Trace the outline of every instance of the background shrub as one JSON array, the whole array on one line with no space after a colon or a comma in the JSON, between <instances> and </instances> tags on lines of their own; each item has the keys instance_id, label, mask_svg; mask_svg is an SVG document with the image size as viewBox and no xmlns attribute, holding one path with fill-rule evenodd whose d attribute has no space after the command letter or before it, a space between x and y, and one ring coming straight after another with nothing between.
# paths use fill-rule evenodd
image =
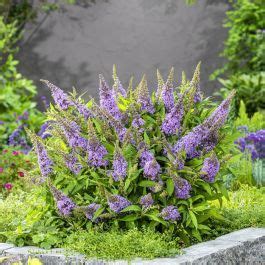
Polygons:
<instances>
[{"instance_id":1,"label":"background shrub","mask_svg":"<svg viewBox=\"0 0 265 265\"><path fill-rule=\"evenodd\" d=\"M265 78L264 72L265 68L265 59L264 55L265 51L265 39L264 34L265 22L264 18L265 14L265 8L262 0L236 0L232 2L232 9L227 12L227 19L224 26L229 28L227 40L225 42L225 47L221 56L225 57L227 61L222 69L218 69L212 74L211 78L215 78L220 75L223 74L227 80L220 80L224 87L221 91L221 93L224 97L233 89L237 90L236 100L235 102L236 106L235 110L237 114L240 100L244 101L247 107L247 112L250 116L255 112L264 108L265 88L264 90Z\"/></svg>"},{"instance_id":2,"label":"background shrub","mask_svg":"<svg viewBox=\"0 0 265 265\"><path fill-rule=\"evenodd\" d=\"M18 39L17 32L16 23L6 24L4 22L3 17L0 17L0 90L0 149L3 149L5 145L9 144L9 137L15 130L19 135L16 137L23 141L14 145L17 146L21 146L21 149L25 149L28 144L29 144L24 131L24 127L27 127L34 131L38 131L43 121L43 114L36 109L36 104L33 100L33 98L36 94L36 88L31 80L24 78L21 74L17 72L17 67L18 61L14 60L14 55L17 50L13 48Z\"/></svg>"},{"instance_id":3,"label":"background shrub","mask_svg":"<svg viewBox=\"0 0 265 265\"><path fill-rule=\"evenodd\" d=\"M26 172L32 168L31 157L30 155L26 155L16 148L7 147L7 149L3 149L0 153L0 194L4 195L8 195L10 192L22 187L23 184L25 184ZM24 185L24 188L26 188L27 185Z\"/></svg>"},{"instance_id":4,"label":"background shrub","mask_svg":"<svg viewBox=\"0 0 265 265\"><path fill-rule=\"evenodd\" d=\"M9 242L18 246L31 245L37 245L43 248L50 248L53 246L59 246L62 244L63 240L69 233L64 227L64 223L58 218L54 217L46 201L45 195L46 193L45 189L39 187L39 188L30 189L25 191L21 190L17 190L16 193L11 193L8 197L3 200L0 200L0 236L1 242Z\"/></svg>"},{"instance_id":5,"label":"background shrub","mask_svg":"<svg viewBox=\"0 0 265 265\"><path fill-rule=\"evenodd\" d=\"M215 230L216 236L237 230L249 227L265 227L264 217L265 203L264 204L265 189L263 188L251 187L247 185L241 185L240 189L236 191L229 192L229 200L223 200L223 215L225 218L222 222L214 221L212 225L213 234Z\"/></svg>"},{"instance_id":6,"label":"background shrub","mask_svg":"<svg viewBox=\"0 0 265 265\"><path fill-rule=\"evenodd\" d=\"M265 142L262 129L265 127L265 117L262 113L258 112L254 113L250 119L246 112L246 107L243 101L241 101L238 116L231 124L231 130L233 131L233 135L237 135L237 138L235 142L238 147L232 151L231 155L232 155L231 159L227 163L228 174L224 176L226 184L229 189L236 190L243 184L247 184L251 186L255 185L260 186L264 185L265 177L263 166L264 162L264 155L262 151Z\"/></svg>"},{"instance_id":7,"label":"background shrub","mask_svg":"<svg viewBox=\"0 0 265 265\"><path fill-rule=\"evenodd\" d=\"M219 80L224 87L220 89L220 92L225 98L233 88L237 91L234 103L234 107L237 114L240 105L240 101L245 102L246 106L247 113L251 116L257 111L261 111L265 109L265 72L258 72L260 73L234 75L230 76L230 78L225 80L220 78ZM262 115L265 117L264 111Z\"/></svg>"}]
</instances>

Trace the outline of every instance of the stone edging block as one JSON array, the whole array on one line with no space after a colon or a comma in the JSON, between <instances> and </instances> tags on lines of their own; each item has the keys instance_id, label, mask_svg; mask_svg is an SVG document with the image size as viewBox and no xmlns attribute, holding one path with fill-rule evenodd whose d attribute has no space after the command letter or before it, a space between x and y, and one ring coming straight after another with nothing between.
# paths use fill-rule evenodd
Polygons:
<instances>
[{"instance_id":1,"label":"stone edging block","mask_svg":"<svg viewBox=\"0 0 265 265\"><path fill-rule=\"evenodd\" d=\"M197 244L189 247L183 250L184 254L168 258L160 258L149 260L136 259L129 262L129 264L136 265L173 265L208 264L265 264L265 256L264 252L265 244L265 228L247 228L218 237L217 239ZM33 256L38 258L46 265L77 265L81 264L88 265L124 265L128 264L128 261L120 260L114 261L90 260L86 260L83 255L76 253L70 253L62 249L53 249L48 251L35 247L16 247L11 244L0 243L0 256L15 256L20 258L25 263L29 256Z\"/></svg>"}]
</instances>

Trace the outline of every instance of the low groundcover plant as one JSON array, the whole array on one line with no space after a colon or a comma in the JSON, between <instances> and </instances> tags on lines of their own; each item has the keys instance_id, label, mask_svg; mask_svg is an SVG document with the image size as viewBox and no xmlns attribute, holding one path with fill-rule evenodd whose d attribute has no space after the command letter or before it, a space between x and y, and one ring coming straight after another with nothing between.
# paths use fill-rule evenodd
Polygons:
<instances>
[{"instance_id":1,"label":"low groundcover plant","mask_svg":"<svg viewBox=\"0 0 265 265\"><path fill-rule=\"evenodd\" d=\"M55 206L60 217L76 227L89 228L99 226L107 230L111 227L125 228L146 227L159 231L172 231L187 243L192 236L201 241L201 235L209 233L210 227L206 224L213 218L222 218L217 210L208 201L220 199L226 194L222 180L222 173L226 159L222 142L228 133L224 125L229 113L229 106L233 97L234 91L217 107L207 98L203 98L199 84L200 65L198 65L191 81L187 80L184 73L180 86L175 88L172 69L165 83L158 71L158 87L156 92L149 94L145 75L137 87L133 89L131 79L128 90L124 89L114 69L113 73L114 85L109 87L101 74L99 91L100 103L98 104L92 99L86 104L75 92L67 94L48 81L43 80L50 89L55 103L47 112L49 138L43 139L28 131L37 152L39 168L31 173L35 181L47 186L50 191L49 196L54 200L47 200Z\"/></svg>"}]
</instances>

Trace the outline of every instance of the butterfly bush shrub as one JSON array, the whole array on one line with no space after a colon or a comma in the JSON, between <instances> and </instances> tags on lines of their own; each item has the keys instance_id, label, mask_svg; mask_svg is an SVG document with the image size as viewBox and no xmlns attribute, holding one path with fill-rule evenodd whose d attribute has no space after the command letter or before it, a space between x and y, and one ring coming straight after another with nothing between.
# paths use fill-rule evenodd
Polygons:
<instances>
[{"instance_id":1,"label":"butterfly bush shrub","mask_svg":"<svg viewBox=\"0 0 265 265\"><path fill-rule=\"evenodd\" d=\"M233 93L217 107L208 98L204 99L199 87L199 64L191 81L187 81L184 73L179 87L175 87L172 68L165 83L159 71L157 75L158 79L157 91L150 94L147 85L146 77L133 89L131 78L128 90L125 90L116 74L115 66L113 73L114 84L111 88L100 74L99 105L92 98L87 104L74 92L69 95L48 81L44 81L50 89L55 103L47 112L49 123L47 130L49 136L44 140L29 132L37 153L39 169L30 173L35 176L35 181L47 186L50 191L51 200L57 212L63 218L84 227L102 226L106 229L112 226L125 228L146 226L161 231L167 229L179 235L186 241L192 236L200 240L202 234L209 233L209 223L212 218L221 218L218 210L210 205L211 200L221 199L226 193L222 181L222 173L226 159L222 143L229 132L224 125L228 116Z\"/></svg>"}]
</instances>

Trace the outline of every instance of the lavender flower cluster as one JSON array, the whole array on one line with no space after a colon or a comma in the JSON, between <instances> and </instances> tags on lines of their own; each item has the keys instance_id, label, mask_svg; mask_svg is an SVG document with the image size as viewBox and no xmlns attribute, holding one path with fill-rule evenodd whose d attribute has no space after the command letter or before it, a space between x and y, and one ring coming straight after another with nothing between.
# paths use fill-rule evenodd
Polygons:
<instances>
[{"instance_id":1,"label":"lavender flower cluster","mask_svg":"<svg viewBox=\"0 0 265 265\"><path fill-rule=\"evenodd\" d=\"M260 159L264 159L265 157L265 130L260 130L255 132L249 133L244 137L240 138L236 141L236 143L241 151L242 152L247 152L251 154L252 160Z\"/></svg>"},{"instance_id":2,"label":"lavender flower cluster","mask_svg":"<svg viewBox=\"0 0 265 265\"><path fill-rule=\"evenodd\" d=\"M188 199L196 194L193 184L199 179L209 183L214 183L220 168L220 164L214 150L219 141L219 130L225 122L228 116L233 93L218 106L202 123L198 124L198 119L191 118L192 122L187 121L187 111L197 116L200 111L196 112L197 103L203 100L198 81L198 68L189 86L185 82L185 88L177 92L174 87L172 69L166 83L159 74L158 91L150 96L145 76L134 91L131 87L127 92L116 75L116 67L113 74L114 86L109 86L101 74L99 78L99 105L92 101L87 105L64 92L49 82L45 81L51 90L56 107L51 109L48 117L52 119L52 127L45 123L35 143L40 170L44 180L48 179L53 173L56 179L56 167L52 167L61 159L50 159L54 156L58 156L63 159L62 169L74 179L84 174L85 183L80 192L84 192L90 203L82 208L87 220L94 221L94 215L102 206L103 216L113 216L130 214L130 210L122 211L126 208L141 210L145 213L154 209L158 212L157 217L169 222L175 222L181 219L180 212L176 205L178 201ZM51 190L59 212L66 217L70 216L77 207L73 200L52 186ZM55 152L50 156L46 150L44 142L51 143L51 137L56 137L63 143L62 150ZM199 158L203 162L201 167L190 167L190 161L195 158ZM247 141L260 142L260 138L250 134ZM46 140L47 127L49 140ZM190 172L198 178L185 173ZM168 187L168 183L172 183L172 188ZM97 220L105 220L100 216ZM196 124L191 129L191 124Z\"/></svg>"},{"instance_id":3,"label":"lavender flower cluster","mask_svg":"<svg viewBox=\"0 0 265 265\"><path fill-rule=\"evenodd\" d=\"M57 189L53 186L50 187L50 188L53 195L57 203L57 206L60 213L62 215L65 217L66 217L70 216L72 212L76 207L75 203L67 196L62 192Z\"/></svg>"},{"instance_id":4,"label":"lavender flower cluster","mask_svg":"<svg viewBox=\"0 0 265 265\"><path fill-rule=\"evenodd\" d=\"M24 132L24 125L20 125L10 134L9 139L8 141L10 146L18 146L22 149L23 153L27 154L31 149L31 147L28 143L26 139L23 134Z\"/></svg>"},{"instance_id":5,"label":"lavender flower cluster","mask_svg":"<svg viewBox=\"0 0 265 265\"><path fill-rule=\"evenodd\" d=\"M212 155L212 156L205 159L203 165L202 169L200 170L202 171L201 178L205 180L206 182L210 182L211 183L215 181L215 177L219 171L220 167L220 164L216 156L217 155Z\"/></svg>"},{"instance_id":6,"label":"lavender flower cluster","mask_svg":"<svg viewBox=\"0 0 265 265\"><path fill-rule=\"evenodd\" d=\"M128 165L127 162L121 153L121 152L117 147L114 154L113 168L113 172L112 175L114 180L117 181L125 179L125 178L127 174L127 169Z\"/></svg>"},{"instance_id":7,"label":"lavender flower cluster","mask_svg":"<svg viewBox=\"0 0 265 265\"><path fill-rule=\"evenodd\" d=\"M162 210L161 215L161 216L164 220L171 221L175 221L180 219L181 217L179 212L176 206L171 205L166 207Z\"/></svg>"},{"instance_id":8,"label":"lavender flower cluster","mask_svg":"<svg viewBox=\"0 0 265 265\"><path fill-rule=\"evenodd\" d=\"M117 213L118 213L130 205L132 203L125 198L119 195L113 195L108 198L108 204L111 210Z\"/></svg>"}]
</instances>

